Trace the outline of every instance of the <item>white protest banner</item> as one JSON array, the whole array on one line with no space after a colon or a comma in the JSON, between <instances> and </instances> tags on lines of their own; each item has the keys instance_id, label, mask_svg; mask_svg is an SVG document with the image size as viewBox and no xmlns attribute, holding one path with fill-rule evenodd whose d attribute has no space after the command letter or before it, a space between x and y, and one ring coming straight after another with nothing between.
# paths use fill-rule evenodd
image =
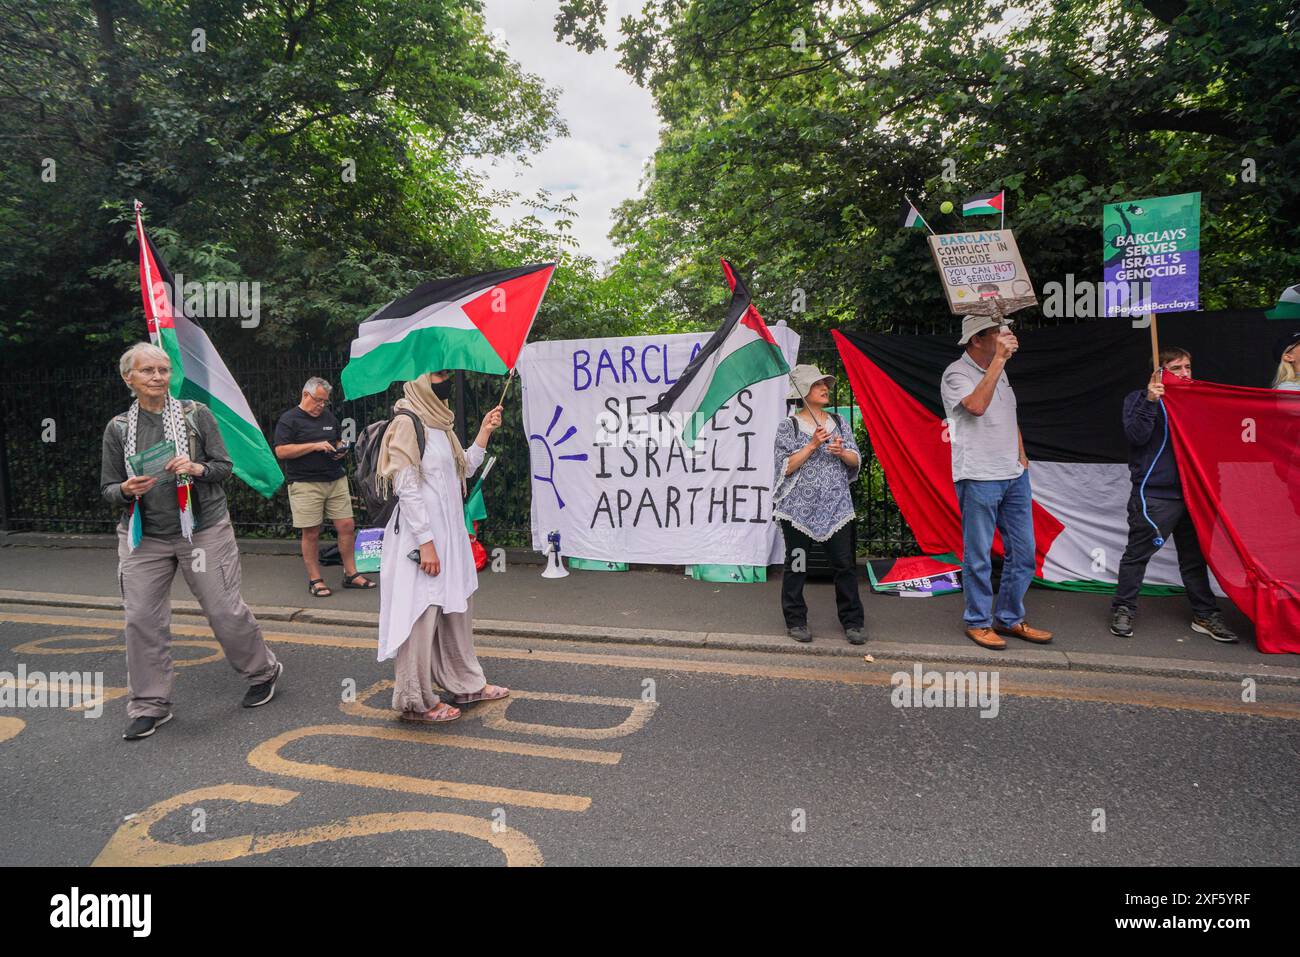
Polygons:
<instances>
[{"instance_id":1,"label":"white protest banner","mask_svg":"<svg viewBox=\"0 0 1300 957\"><path fill-rule=\"evenodd\" d=\"M782 544L771 514L775 429L787 412L788 377L772 378L741 391L712 418L701 433L692 456L659 417L645 412L676 379L711 333L639 337L532 342L522 352L517 366L522 382L524 424L530 447L533 548L544 551L548 532L560 531L562 554L583 559L631 563L763 565L781 560ZM790 366L796 363L799 337L785 325L769 327Z\"/></svg>"}]
</instances>

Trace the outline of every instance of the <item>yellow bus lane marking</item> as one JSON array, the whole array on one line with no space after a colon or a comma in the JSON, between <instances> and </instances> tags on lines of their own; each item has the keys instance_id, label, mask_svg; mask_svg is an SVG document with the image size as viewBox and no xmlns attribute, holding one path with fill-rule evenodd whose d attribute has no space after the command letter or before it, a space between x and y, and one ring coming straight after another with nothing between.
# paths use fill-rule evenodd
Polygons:
<instances>
[{"instance_id":1,"label":"yellow bus lane marking","mask_svg":"<svg viewBox=\"0 0 1300 957\"><path fill-rule=\"evenodd\" d=\"M0 743L9 740L17 736L26 727L26 723L23 719L12 717L0 717Z\"/></svg>"},{"instance_id":2,"label":"yellow bus lane marking","mask_svg":"<svg viewBox=\"0 0 1300 957\"><path fill-rule=\"evenodd\" d=\"M109 652L126 652L126 644L122 643L107 645L102 642L116 640L120 635L84 635L72 633L42 637L16 646L11 650L16 654L43 655L72 654L89 654ZM205 664L225 658L219 642L215 640L172 640L169 646L186 648L191 647L208 649L211 653L205 656L194 658L173 659L174 667L184 667ZM92 645L83 647L52 646L51 642L72 641L96 642Z\"/></svg>"},{"instance_id":3,"label":"yellow bus lane marking","mask_svg":"<svg viewBox=\"0 0 1300 957\"><path fill-rule=\"evenodd\" d=\"M40 638L16 646L12 649L15 654L44 655L71 654L88 654L108 652L126 653L125 643L108 645L102 643L120 638L119 634L89 635L71 633ZM192 647L208 649L214 653L201 657L173 659L174 667L187 667L200 665L223 659L224 655L219 643L214 640L172 640L171 647ZM65 709L69 711L87 711L130 694L130 688L105 686L100 696L92 696ZM53 646L52 643L62 641L96 642L88 647Z\"/></svg>"},{"instance_id":4,"label":"yellow bus lane marking","mask_svg":"<svg viewBox=\"0 0 1300 957\"><path fill-rule=\"evenodd\" d=\"M151 826L172 810L201 798L238 800L247 803L284 804L299 793L231 784L189 792L158 804L120 827L94 862L97 866L191 864L230 860L285 848L405 830L442 830L487 840L506 854L508 866L540 866L543 857L531 839L496 822L463 815L428 812L362 815L310 828L259 837L246 835L193 845L176 845L157 841L148 834ZM249 764L263 771L292 777L488 803L532 807L581 813L591 806L591 797L472 784L365 771L286 759L278 751L295 740L328 735L366 737L610 765L619 763L622 753L444 735L419 729L358 727L347 725L321 725L294 729L255 747L248 755ZM630 716L611 728L575 728L524 724L490 713L507 707L508 701L483 703L476 709L485 725L505 730L530 729L528 733L597 738L627 734L639 729L653 712L653 703L621 698L517 692L516 695L628 708ZM60 634L28 641L12 649L19 653L44 655L125 652L125 644L109 644L121 635ZM372 641L291 634L280 636L296 643L330 647L373 648ZM107 622L81 618L0 615L0 621L26 620L30 623L103 628ZM173 639L173 645L206 648L213 652L205 657L175 662L192 666L224 658L217 641ZM173 635L211 636L210 629L191 625L172 625ZM105 698L125 694L128 689L106 689ZM258 795L277 794L277 800L258 799ZM366 698L383 689L372 686ZM15 735L24 724L16 719Z\"/></svg>"},{"instance_id":5,"label":"yellow bus lane marking","mask_svg":"<svg viewBox=\"0 0 1300 957\"><path fill-rule=\"evenodd\" d=\"M571 664L660 672L664 671L744 677L815 681L868 686L891 686L892 672L817 668L600 653L583 653L481 646L475 650L480 658ZM1068 688L1004 677L1000 682L999 693L1009 697L1078 701L1087 703L1116 704L1196 712L1300 720L1300 703L1241 702L1239 695L1227 694L1222 700L1142 689ZM374 651L374 639L283 633L264 633L269 642ZM105 620L4 613L0 613L0 621L104 628ZM987 664L927 662L929 669L947 664L947 670L967 671L996 669L997 661L992 658ZM199 626L172 625L173 633L211 636L211 630Z\"/></svg>"},{"instance_id":6,"label":"yellow bus lane marking","mask_svg":"<svg viewBox=\"0 0 1300 957\"><path fill-rule=\"evenodd\" d=\"M96 695L91 691L83 689L80 694L81 700L67 707L66 711L89 711L109 701L129 695L129 688L103 687L101 694ZM65 686L58 682L52 682L46 678L27 678L21 682L6 676L0 678L0 690L12 687L39 691L56 696L62 693Z\"/></svg>"},{"instance_id":7,"label":"yellow bus lane marking","mask_svg":"<svg viewBox=\"0 0 1300 957\"><path fill-rule=\"evenodd\" d=\"M614 765L622 759L620 753L450 735L424 730L335 724L307 726L284 732L254 747L246 759L253 768L274 774L313 780L502 805L511 805L580 813L591 807L591 797L533 791L339 767L317 762L301 762L285 758L278 753L287 744L309 737L328 736L359 737L597 764Z\"/></svg>"},{"instance_id":8,"label":"yellow bus lane marking","mask_svg":"<svg viewBox=\"0 0 1300 957\"><path fill-rule=\"evenodd\" d=\"M657 708L657 702L634 699L529 691L512 687L508 698L476 703L465 709L459 722L462 726L467 721L478 721L485 727L500 732L592 740L605 740L630 735L643 728ZM518 722L505 717L512 701L521 699L622 708L629 710L628 716L617 725L601 727L578 727ZM393 679L382 679L359 693L354 701L340 703L340 710L348 716L382 720L397 720L399 715L393 709L370 706L366 702L394 686Z\"/></svg>"},{"instance_id":9,"label":"yellow bus lane marking","mask_svg":"<svg viewBox=\"0 0 1300 957\"><path fill-rule=\"evenodd\" d=\"M260 835L249 834L186 845L158 841L150 835L151 828L173 811L205 801L226 801L267 806L284 806L301 795L288 789L229 784L194 789L156 803L120 826L91 865L97 867L186 865L230 861L281 850L374 835L438 831L471 837L484 842L502 852L507 866L541 866L544 860L538 846L524 833L492 821L458 814L435 812L404 812L357 815L337 821L296 830Z\"/></svg>"}]
</instances>

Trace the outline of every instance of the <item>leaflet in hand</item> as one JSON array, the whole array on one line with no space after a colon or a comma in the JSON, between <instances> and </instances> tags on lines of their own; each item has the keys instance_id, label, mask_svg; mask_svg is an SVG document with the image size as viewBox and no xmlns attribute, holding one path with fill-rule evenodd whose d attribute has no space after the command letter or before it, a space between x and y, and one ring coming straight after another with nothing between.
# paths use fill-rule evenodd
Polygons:
<instances>
[{"instance_id":1,"label":"leaflet in hand","mask_svg":"<svg viewBox=\"0 0 1300 957\"><path fill-rule=\"evenodd\" d=\"M166 475L165 465L176 455L174 443L164 440L151 447L126 458L136 476L151 477L160 477Z\"/></svg>"}]
</instances>

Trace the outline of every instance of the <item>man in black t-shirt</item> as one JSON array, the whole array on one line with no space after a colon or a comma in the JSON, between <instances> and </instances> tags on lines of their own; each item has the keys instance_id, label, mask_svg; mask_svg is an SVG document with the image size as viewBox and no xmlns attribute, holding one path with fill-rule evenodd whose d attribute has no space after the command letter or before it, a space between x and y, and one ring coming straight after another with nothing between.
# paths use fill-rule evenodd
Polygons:
<instances>
[{"instance_id":1,"label":"man in black t-shirt","mask_svg":"<svg viewBox=\"0 0 1300 957\"><path fill-rule=\"evenodd\" d=\"M343 583L344 588L374 588L374 582L357 573L354 559L355 529L350 493L342 461L348 449L339 437L339 423L326 404L332 389L328 381L313 376L303 387L300 404L286 411L277 422L274 438L275 454L284 463L294 526L302 531L301 551L308 575L310 593L316 597L327 597L333 592L324 584L319 565L319 537L324 518L330 518L336 530L339 550L345 572Z\"/></svg>"}]
</instances>

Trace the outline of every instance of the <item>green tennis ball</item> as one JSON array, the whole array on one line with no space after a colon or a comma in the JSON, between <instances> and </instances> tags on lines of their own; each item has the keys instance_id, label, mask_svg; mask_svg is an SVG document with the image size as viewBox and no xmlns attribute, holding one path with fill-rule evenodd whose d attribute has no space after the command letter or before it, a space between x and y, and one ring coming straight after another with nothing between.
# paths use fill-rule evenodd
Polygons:
<instances>
[{"instance_id":1,"label":"green tennis ball","mask_svg":"<svg viewBox=\"0 0 1300 957\"><path fill-rule=\"evenodd\" d=\"M945 214L950 214L953 210L953 203L950 201L944 201L940 207L941 212Z\"/></svg>"}]
</instances>

